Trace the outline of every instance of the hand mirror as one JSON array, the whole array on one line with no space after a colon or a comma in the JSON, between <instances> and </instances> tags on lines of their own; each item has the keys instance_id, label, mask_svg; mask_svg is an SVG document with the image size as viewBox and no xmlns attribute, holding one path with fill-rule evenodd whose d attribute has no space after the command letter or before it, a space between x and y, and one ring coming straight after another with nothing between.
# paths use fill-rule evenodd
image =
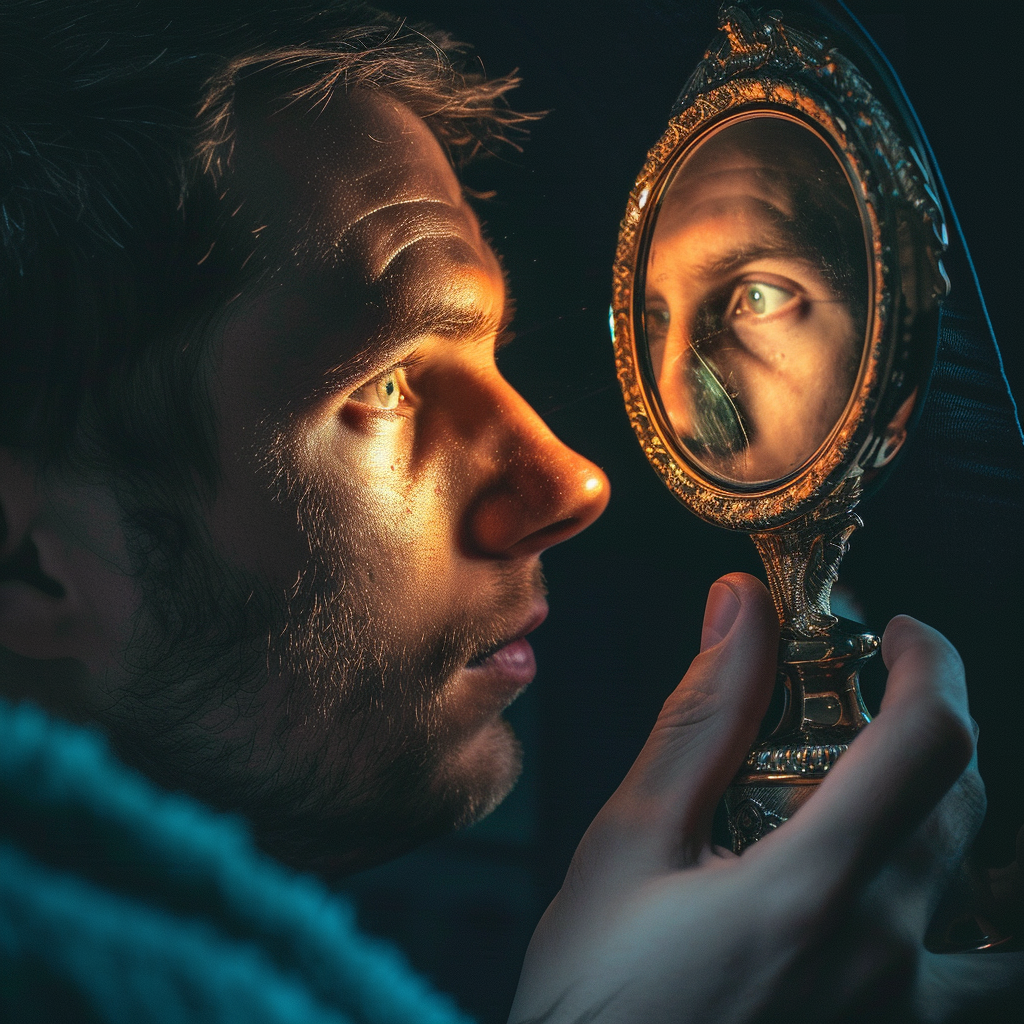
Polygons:
<instances>
[{"instance_id":1,"label":"hand mirror","mask_svg":"<svg viewBox=\"0 0 1024 1024\"><path fill-rule=\"evenodd\" d=\"M708 522L750 533L762 557L781 625L780 674L785 690L785 708L772 734L754 747L725 797L734 849L739 852L793 814L869 719L858 689L858 668L879 649L878 637L830 613L830 594L849 536L860 522L854 510L866 486L874 487L900 449L920 407L934 355L939 298L947 291L940 258L946 244L943 216L911 122L898 110L893 115L835 41L799 17L739 4L722 8L720 32L681 95L666 132L651 151L629 200L616 253L612 320L617 369L630 419L650 463L679 500Z\"/></svg>"}]
</instances>

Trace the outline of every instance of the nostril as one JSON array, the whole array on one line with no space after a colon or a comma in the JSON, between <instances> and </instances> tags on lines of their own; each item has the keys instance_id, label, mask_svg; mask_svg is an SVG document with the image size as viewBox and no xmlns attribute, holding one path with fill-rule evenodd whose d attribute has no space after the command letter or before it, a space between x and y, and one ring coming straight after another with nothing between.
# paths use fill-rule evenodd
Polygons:
<instances>
[{"instance_id":1,"label":"nostril","mask_svg":"<svg viewBox=\"0 0 1024 1024\"><path fill-rule=\"evenodd\" d=\"M610 496L610 484L602 472L598 471L583 481L583 499L570 504L562 510L571 512L527 534L509 548L509 554L516 556L540 552L568 539L586 528L600 516L606 507Z\"/></svg>"},{"instance_id":2,"label":"nostril","mask_svg":"<svg viewBox=\"0 0 1024 1024\"><path fill-rule=\"evenodd\" d=\"M577 517L568 517L538 530L523 538L509 549L509 554L514 555L520 554L520 548L525 549L522 553L535 552L548 548L571 536L584 526Z\"/></svg>"}]
</instances>

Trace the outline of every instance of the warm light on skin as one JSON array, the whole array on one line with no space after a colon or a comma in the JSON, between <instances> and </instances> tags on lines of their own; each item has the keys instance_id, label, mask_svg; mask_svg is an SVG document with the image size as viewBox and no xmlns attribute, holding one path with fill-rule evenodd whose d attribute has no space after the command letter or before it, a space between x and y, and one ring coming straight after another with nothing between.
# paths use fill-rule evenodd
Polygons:
<instances>
[{"instance_id":1,"label":"warm light on skin","mask_svg":"<svg viewBox=\"0 0 1024 1024\"><path fill-rule=\"evenodd\" d=\"M696 359L704 358L729 394L746 436L742 448L735 456L701 454L700 459L719 475L745 482L770 481L787 475L811 456L837 421L851 392L850 366L856 363L862 333L847 304L832 291L812 253L803 252L780 224L793 214L789 180L745 154L726 151L725 161L711 173L679 174L661 205L649 257L645 300L648 341L664 407L680 439L701 441L701 424L695 420L690 369ZM706 338L694 337L695 325L708 321L708 309L715 309L717 332Z\"/></svg>"},{"instance_id":2,"label":"warm light on skin","mask_svg":"<svg viewBox=\"0 0 1024 1024\"><path fill-rule=\"evenodd\" d=\"M142 570L112 492L85 502L53 483L57 518L80 518L59 536L34 532L43 570L64 582L68 600L46 599L69 625L17 634L17 653L32 658L74 658L86 674L74 713L100 724L123 757L159 782L249 817L266 848L297 865L330 873L353 870L390 857L489 811L508 792L520 771L519 745L501 714L532 679L536 666L526 635L542 623L547 609L539 555L593 522L608 502L608 482L599 468L561 443L497 369L496 350L506 325L504 277L440 145L422 120L383 94L354 91L309 114L292 105L271 115L249 108L239 121L233 166L223 184L226 207L262 226L253 258L264 270L213 320L207 336L221 473L213 500L188 509L196 537L170 557L152 537L142 536ZM27 517L34 481L23 473Z\"/></svg>"},{"instance_id":3,"label":"warm light on skin","mask_svg":"<svg viewBox=\"0 0 1024 1024\"><path fill-rule=\"evenodd\" d=\"M386 651L413 650L463 619L493 621L496 632L512 635L544 614L538 557L544 549L571 536L599 515L608 500L608 480L598 468L557 440L530 406L502 377L494 360L506 307L503 275L440 147L423 122L400 104L382 96L356 93L317 116L314 129L297 117L278 116L239 139L236 175L262 183L253 201L280 213L279 222L304 225L294 247L301 258L287 262L269 287L240 300L224 328L217 394L224 479L209 520L214 542L237 563L286 590L309 551L290 502L271 500L262 463L267 425L284 425L296 477L315 478L328 494L351 550L340 570L354 575L353 604ZM506 675L469 668L451 674L438 703L452 746L446 770L505 791L518 770L518 753L499 714L524 686L520 668ZM370 730L361 764L381 761L380 735ZM322 744L314 726L294 729L291 744ZM294 681L270 680L285 705ZM263 740L269 746L276 723L267 722ZM269 153L274 165L269 173L261 165Z\"/></svg>"}]
</instances>

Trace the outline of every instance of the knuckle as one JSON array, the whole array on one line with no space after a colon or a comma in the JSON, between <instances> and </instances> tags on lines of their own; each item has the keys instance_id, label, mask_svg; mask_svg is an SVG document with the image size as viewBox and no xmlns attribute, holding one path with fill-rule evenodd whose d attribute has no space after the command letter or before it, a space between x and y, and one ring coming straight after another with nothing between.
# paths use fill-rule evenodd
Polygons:
<instances>
[{"instance_id":1,"label":"knuckle","mask_svg":"<svg viewBox=\"0 0 1024 1024\"><path fill-rule=\"evenodd\" d=\"M936 669L944 672L948 677L961 685L964 684L966 675L964 663L957 649L941 634L935 633L936 640L932 648L933 656L936 661Z\"/></svg>"},{"instance_id":2,"label":"knuckle","mask_svg":"<svg viewBox=\"0 0 1024 1024\"><path fill-rule=\"evenodd\" d=\"M848 904L849 893L841 880L814 865L808 871L793 873L791 865L779 864L765 879L760 890L767 902L768 917L773 922L772 931L778 940L799 947L816 947L826 943L839 927Z\"/></svg>"},{"instance_id":3,"label":"knuckle","mask_svg":"<svg viewBox=\"0 0 1024 1024\"><path fill-rule=\"evenodd\" d=\"M715 714L721 703L715 691L698 683L684 684L677 687L664 703L656 722L655 729L670 729L700 724Z\"/></svg>"},{"instance_id":4,"label":"knuckle","mask_svg":"<svg viewBox=\"0 0 1024 1024\"><path fill-rule=\"evenodd\" d=\"M976 767L972 766L964 775L963 779L964 789L964 798L969 804L979 821L985 817L988 807L987 792L982 778Z\"/></svg>"},{"instance_id":5,"label":"knuckle","mask_svg":"<svg viewBox=\"0 0 1024 1024\"><path fill-rule=\"evenodd\" d=\"M949 640L939 632L929 627L922 627L908 646L931 667L933 671L950 675L962 679L964 675L964 666L959 653Z\"/></svg>"},{"instance_id":6,"label":"knuckle","mask_svg":"<svg viewBox=\"0 0 1024 1024\"><path fill-rule=\"evenodd\" d=\"M965 711L950 700L939 699L932 702L926 713L922 717L922 726L927 728L934 756L955 769L958 777L967 767L973 758L975 749L975 739L970 720Z\"/></svg>"},{"instance_id":7,"label":"knuckle","mask_svg":"<svg viewBox=\"0 0 1024 1024\"><path fill-rule=\"evenodd\" d=\"M917 687L912 693L903 693L893 707L898 708L906 733L906 739L923 759L933 759L957 768L956 776L965 770L974 756L976 745L976 733L968 712L962 689L942 685L942 679L931 666L918 666L925 685Z\"/></svg>"},{"instance_id":8,"label":"knuckle","mask_svg":"<svg viewBox=\"0 0 1024 1024\"><path fill-rule=\"evenodd\" d=\"M987 795L983 781L976 767L972 765L961 776L957 783L957 797L962 809L962 817L975 832L979 828L985 816L987 809Z\"/></svg>"},{"instance_id":9,"label":"knuckle","mask_svg":"<svg viewBox=\"0 0 1024 1024\"><path fill-rule=\"evenodd\" d=\"M964 674L963 662L953 644L939 631L907 615L898 615L890 621L883 635L883 653L888 664L895 657L903 657L909 654L924 661L926 665L936 670L952 673L962 678Z\"/></svg>"}]
</instances>

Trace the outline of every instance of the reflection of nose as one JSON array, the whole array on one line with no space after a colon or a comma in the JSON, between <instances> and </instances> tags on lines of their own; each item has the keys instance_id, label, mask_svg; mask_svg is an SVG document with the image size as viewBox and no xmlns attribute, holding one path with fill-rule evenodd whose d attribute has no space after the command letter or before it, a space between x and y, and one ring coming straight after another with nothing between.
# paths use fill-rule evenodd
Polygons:
<instances>
[{"instance_id":1,"label":"reflection of nose","mask_svg":"<svg viewBox=\"0 0 1024 1024\"><path fill-rule=\"evenodd\" d=\"M658 375L658 388L662 403L673 430L680 439L694 437L694 426L691 413L691 402L686 383L689 361L692 356L692 346L686 333L674 325L666 339L664 352Z\"/></svg>"},{"instance_id":2,"label":"reflection of nose","mask_svg":"<svg viewBox=\"0 0 1024 1024\"><path fill-rule=\"evenodd\" d=\"M559 441L531 407L500 375L491 387L488 421L482 435L474 437L474 450L489 449L483 483L470 508L467 519L468 543L474 551L494 556L519 557L536 554L572 536L589 525L605 510L611 487L604 473L594 464Z\"/></svg>"}]
</instances>

